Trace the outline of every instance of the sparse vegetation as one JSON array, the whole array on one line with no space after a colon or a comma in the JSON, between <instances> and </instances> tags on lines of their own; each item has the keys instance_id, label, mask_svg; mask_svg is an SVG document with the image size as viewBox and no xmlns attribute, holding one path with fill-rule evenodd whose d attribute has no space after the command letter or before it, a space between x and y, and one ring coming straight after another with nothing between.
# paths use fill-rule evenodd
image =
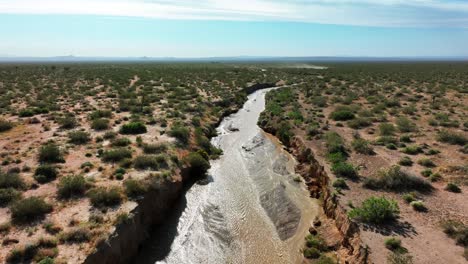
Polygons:
<instances>
[{"instance_id":1,"label":"sparse vegetation","mask_svg":"<svg viewBox=\"0 0 468 264\"><path fill-rule=\"evenodd\" d=\"M18 201L12 204L10 208L12 216L12 219L16 222L25 223L44 216L46 214L52 212L52 206L44 201L44 199L37 197L30 197Z\"/></svg>"},{"instance_id":2,"label":"sparse vegetation","mask_svg":"<svg viewBox=\"0 0 468 264\"><path fill-rule=\"evenodd\" d=\"M366 223L381 224L386 222L391 221L397 218L399 214L399 208L397 202L393 200L389 200L383 197L370 197L364 201L360 207L356 207L349 211L349 217L359 220Z\"/></svg>"}]
</instances>

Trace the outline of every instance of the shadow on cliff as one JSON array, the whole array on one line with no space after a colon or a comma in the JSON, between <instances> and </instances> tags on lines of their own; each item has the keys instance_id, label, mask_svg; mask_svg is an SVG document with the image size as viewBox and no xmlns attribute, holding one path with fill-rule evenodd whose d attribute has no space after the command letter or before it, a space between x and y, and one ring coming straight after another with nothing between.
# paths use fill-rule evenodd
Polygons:
<instances>
[{"instance_id":1,"label":"shadow on cliff","mask_svg":"<svg viewBox=\"0 0 468 264\"><path fill-rule=\"evenodd\" d=\"M186 194L194 184L205 185L209 184L212 180L211 176L207 176L205 177L199 178L192 180L188 180L184 185L183 195L181 195L172 208L171 212L169 212L166 219L162 224L156 225L151 230L147 239L140 247L137 256L129 263L138 264L154 264L155 262L164 260L169 254L171 250L171 247L177 235L177 228L179 220L187 206Z\"/></svg>"}]
</instances>

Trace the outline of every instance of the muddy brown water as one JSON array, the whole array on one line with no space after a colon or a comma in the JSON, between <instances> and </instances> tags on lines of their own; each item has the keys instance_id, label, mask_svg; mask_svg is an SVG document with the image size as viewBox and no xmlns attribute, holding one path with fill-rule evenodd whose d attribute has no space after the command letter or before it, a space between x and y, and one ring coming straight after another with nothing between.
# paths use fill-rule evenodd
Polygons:
<instances>
[{"instance_id":1,"label":"muddy brown water","mask_svg":"<svg viewBox=\"0 0 468 264\"><path fill-rule=\"evenodd\" d=\"M251 94L242 109L237 113L225 118L218 128L219 135L212 139L212 143L223 150L223 155L217 160L211 161L208 178L191 185L166 223L156 228L138 256L134 259L134 263L165 263L169 264L192 263L300 263L302 259L301 249L304 243L304 238L318 210L317 201L310 198L304 184L293 180L298 177L294 171L295 159L283 149L280 143L273 137L264 133L256 124L259 116L265 106L265 93L272 89L264 89Z\"/></svg>"}]
</instances>

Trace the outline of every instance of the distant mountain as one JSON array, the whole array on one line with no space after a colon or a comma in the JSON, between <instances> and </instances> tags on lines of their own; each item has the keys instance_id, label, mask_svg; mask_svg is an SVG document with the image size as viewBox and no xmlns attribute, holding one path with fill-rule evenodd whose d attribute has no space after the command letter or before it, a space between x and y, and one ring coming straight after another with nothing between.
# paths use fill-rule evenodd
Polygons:
<instances>
[{"instance_id":1,"label":"distant mountain","mask_svg":"<svg viewBox=\"0 0 468 264\"><path fill-rule=\"evenodd\" d=\"M191 58L165 57L83 57L70 55L68 56L46 57L26 57L4 56L0 56L0 62L7 63L22 62L26 63L41 62L48 62L52 63L69 62L373 62L386 61L390 62L407 61L468 61L468 57L439 57L435 56L431 57L364 57L342 56L337 57L329 56L301 57L284 57L262 56L248 56L226 57L213 57Z\"/></svg>"}]
</instances>

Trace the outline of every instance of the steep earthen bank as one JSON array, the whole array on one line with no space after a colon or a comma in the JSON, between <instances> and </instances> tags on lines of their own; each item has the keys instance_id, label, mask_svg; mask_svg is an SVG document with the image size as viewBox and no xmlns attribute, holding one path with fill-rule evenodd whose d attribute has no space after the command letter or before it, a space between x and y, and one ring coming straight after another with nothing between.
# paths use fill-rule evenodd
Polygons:
<instances>
[{"instance_id":1,"label":"steep earthen bank","mask_svg":"<svg viewBox=\"0 0 468 264\"><path fill-rule=\"evenodd\" d=\"M338 196L334 195L332 185L331 187L330 179L323 167L316 159L312 150L304 144L300 137L294 136L289 142L288 151L297 158L298 163L296 170L304 179L312 197L321 199L324 216L331 220L333 224L339 232L339 241L338 246L334 249L337 253L340 263L347 263L351 264L358 263L371 263L368 259L368 253L361 240L360 235L360 230L358 224L352 221L348 218L346 210L339 204ZM265 131L274 135L276 132L273 128L260 124Z\"/></svg>"}]
</instances>

